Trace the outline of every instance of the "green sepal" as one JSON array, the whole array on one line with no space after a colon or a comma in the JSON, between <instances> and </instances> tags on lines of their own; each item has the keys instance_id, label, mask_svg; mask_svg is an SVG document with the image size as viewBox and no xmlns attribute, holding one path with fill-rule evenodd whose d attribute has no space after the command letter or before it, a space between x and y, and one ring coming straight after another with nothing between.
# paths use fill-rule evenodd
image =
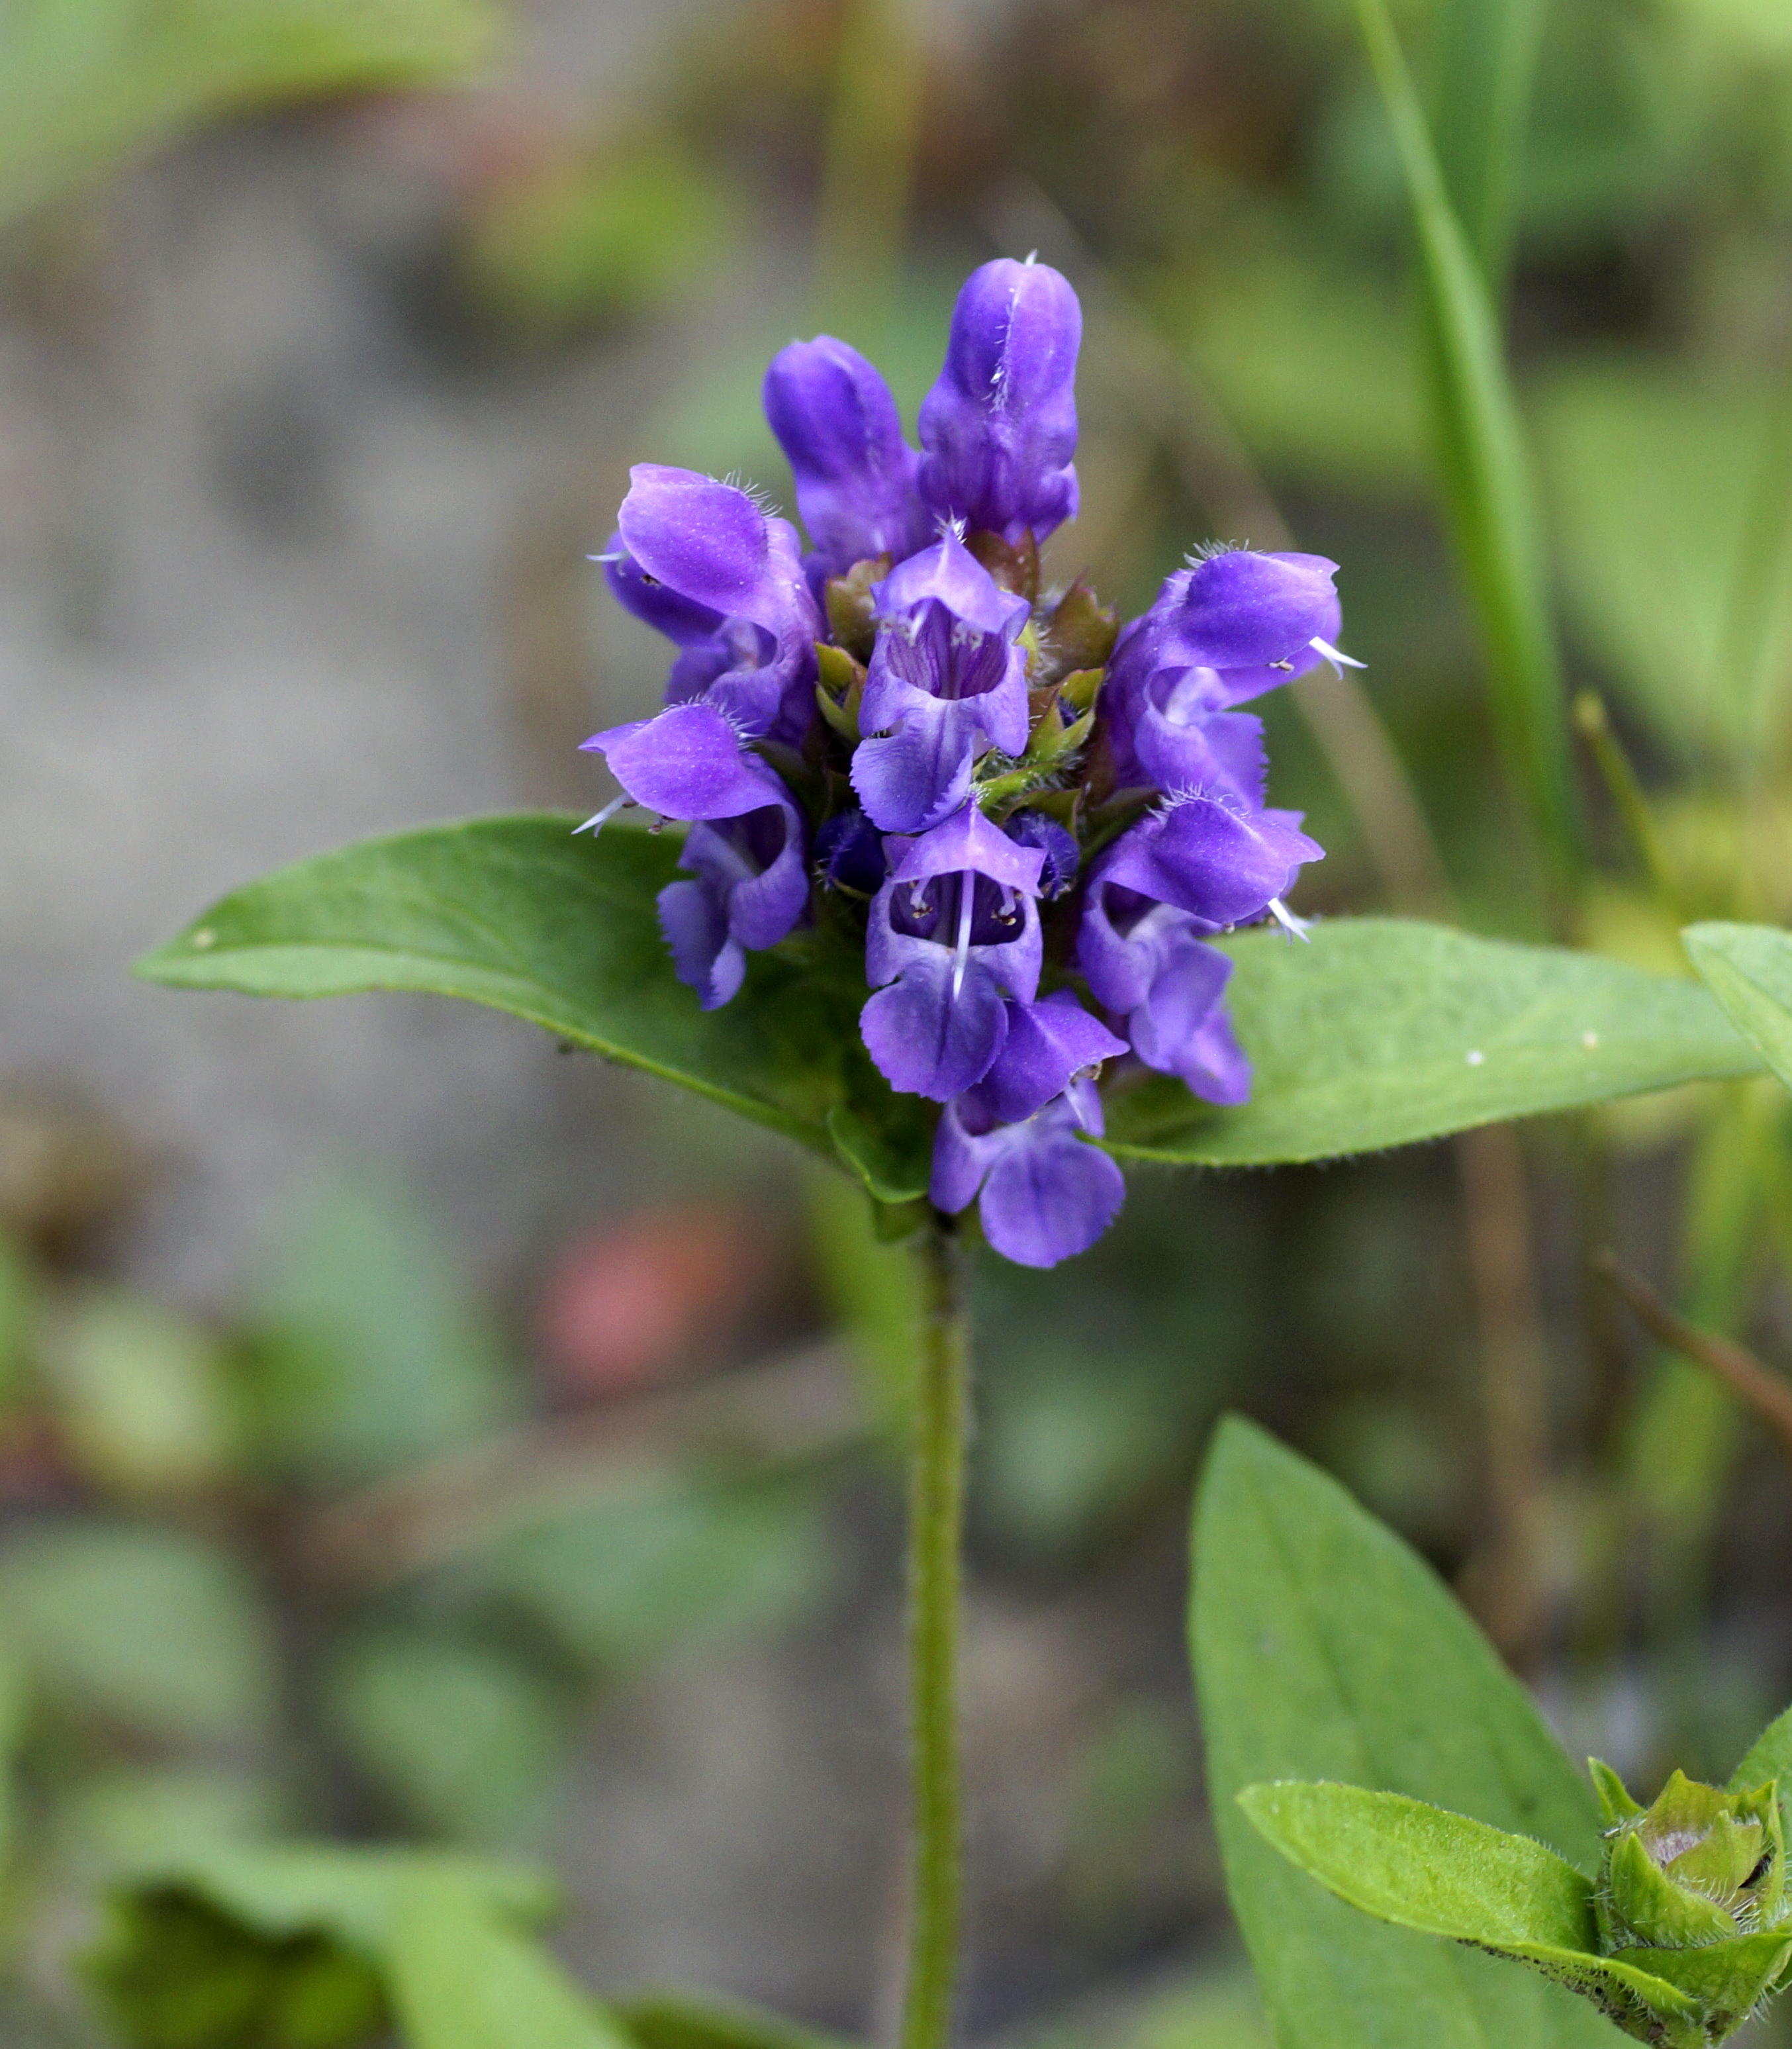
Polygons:
<instances>
[{"instance_id":1,"label":"green sepal","mask_svg":"<svg viewBox=\"0 0 1792 2049\"><path fill-rule=\"evenodd\" d=\"M890 573L892 558L886 555L863 560L853 565L844 576L828 579L825 587L825 606L833 640L851 656L869 662L874 645L876 632L875 605L871 594L873 587Z\"/></svg>"},{"instance_id":2,"label":"green sepal","mask_svg":"<svg viewBox=\"0 0 1792 2049\"><path fill-rule=\"evenodd\" d=\"M1081 713L1093 711L1106 672L1102 668L1079 668L1065 677L1059 686L1060 698Z\"/></svg>"},{"instance_id":3,"label":"green sepal","mask_svg":"<svg viewBox=\"0 0 1792 2049\"><path fill-rule=\"evenodd\" d=\"M877 1127L853 1108L836 1105L826 1113L826 1129L838 1160L879 1204L903 1206L925 1198L931 1174L931 1131L923 1116L904 1121L888 1120Z\"/></svg>"},{"instance_id":4,"label":"green sepal","mask_svg":"<svg viewBox=\"0 0 1792 2049\"><path fill-rule=\"evenodd\" d=\"M1670 1984L1694 2003L1705 2032L1687 2039L1692 2043L1720 2042L1745 2020L1770 1991L1792 1957L1792 1929L1764 1931L1705 1946L1682 1949L1637 1948L1618 1951L1611 1959Z\"/></svg>"},{"instance_id":5,"label":"green sepal","mask_svg":"<svg viewBox=\"0 0 1792 2049\"><path fill-rule=\"evenodd\" d=\"M825 721L849 745L857 746L861 737L860 713L868 671L842 648L826 643L816 643L819 673L815 688L816 703Z\"/></svg>"},{"instance_id":6,"label":"green sepal","mask_svg":"<svg viewBox=\"0 0 1792 2049\"><path fill-rule=\"evenodd\" d=\"M1602 1947L1612 1954L1634 1947L1677 1949L1722 1942L1736 1935L1736 1925L1730 1914L1714 1900L1678 1884L1652 1861L1640 1836L1628 1830L1611 1845L1606 1862L1605 1880L1596 1899Z\"/></svg>"},{"instance_id":7,"label":"green sepal","mask_svg":"<svg viewBox=\"0 0 1792 2049\"><path fill-rule=\"evenodd\" d=\"M1631 1795L1617 1772L1598 1758L1588 1758L1588 1771L1599 1801L1603 1821L1608 1829L1642 1814L1646 1810Z\"/></svg>"}]
</instances>

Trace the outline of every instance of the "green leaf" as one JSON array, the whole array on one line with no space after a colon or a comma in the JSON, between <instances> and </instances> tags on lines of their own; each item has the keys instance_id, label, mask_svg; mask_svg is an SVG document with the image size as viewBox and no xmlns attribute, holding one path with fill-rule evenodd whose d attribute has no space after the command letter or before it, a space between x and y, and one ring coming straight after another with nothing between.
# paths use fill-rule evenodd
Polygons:
<instances>
[{"instance_id":1,"label":"green leaf","mask_svg":"<svg viewBox=\"0 0 1792 2049\"><path fill-rule=\"evenodd\" d=\"M80 187L132 156L202 122L262 105L329 93L433 82L468 76L494 47L499 23L484 0L14 0L0 18L0 221Z\"/></svg>"},{"instance_id":2,"label":"green leaf","mask_svg":"<svg viewBox=\"0 0 1792 2049\"><path fill-rule=\"evenodd\" d=\"M395 1903L391 1946L392 1993L406 2049L633 2049L627 2034L576 1985L542 1948L507 1928L468 1888L450 1878L418 1877L402 1888Z\"/></svg>"},{"instance_id":3,"label":"green leaf","mask_svg":"<svg viewBox=\"0 0 1792 2049\"><path fill-rule=\"evenodd\" d=\"M375 1962L386 1958L391 1942L396 1900L402 1889L419 1878L449 1884L488 1914L535 1922L546 1919L558 1903L552 1879L534 1864L449 1852L380 1846L350 1848L326 1844L212 1844L190 1845L134 1866L130 1876L134 1887L177 1891L200 1899L257 1934L278 1939L308 1933L325 1933Z\"/></svg>"},{"instance_id":4,"label":"green leaf","mask_svg":"<svg viewBox=\"0 0 1792 2049\"><path fill-rule=\"evenodd\" d=\"M1558 374L1542 389L1535 418L1556 528L1565 601L1575 628L1658 737L1688 760L1712 756L1749 768L1764 737L1783 742L1784 732L1763 736L1761 677L1784 675L1792 656L1792 553L1774 494L1789 422L1775 418L1776 397L1765 387L1708 383L1642 362L1609 362Z\"/></svg>"},{"instance_id":5,"label":"green leaf","mask_svg":"<svg viewBox=\"0 0 1792 2049\"><path fill-rule=\"evenodd\" d=\"M138 973L165 986L304 998L378 989L417 990L476 1001L536 1023L567 1041L674 1082L835 1159L828 1114L844 1106L879 1134L879 1157L915 1158L924 1148L928 1106L893 1095L871 1066L857 1036L857 1014L867 996L862 981L818 949L753 955L743 992L726 1006L706 1014L674 975L658 926L655 897L674 873L677 839L611 826L597 845L573 838L568 818L536 815L430 828L358 845L297 864L226 897L180 937L139 962Z\"/></svg>"},{"instance_id":6,"label":"green leaf","mask_svg":"<svg viewBox=\"0 0 1792 2049\"><path fill-rule=\"evenodd\" d=\"M1559 888L1572 881L1581 860L1581 835L1560 655L1554 634L1530 463L1489 288L1451 202L1421 104L1383 0L1356 0L1357 15L1390 124L1414 226L1447 511L1489 663L1491 711L1506 768Z\"/></svg>"},{"instance_id":7,"label":"green leaf","mask_svg":"<svg viewBox=\"0 0 1792 2049\"><path fill-rule=\"evenodd\" d=\"M150 1498L201 1488L227 1475L235 1448L236 1420L226 1381L221 1346L205 1329L158 1304L119 1289L95 1285L68 1291L56 1300L45 1317L40 1355L50 1402L63 1437L81 1471L108 1492Z\"/></svg>"},{"instance_id":8,"label":"green leaf","mask_svg":"<svg viewBox=\"0 0 1792 2049\"><path fill-rule=\"evenodd\" d=\"M356 2049L387 2035L389 2019L383 1983L398 1893L420 1879L450 1884L486 1913L541 1916L553 1902L552 1887L530 1868L410 1850L210 1844L142 1859L107 1895L101 1935L81 1966L115 2028L132 2049Z\"/></svg>"},{"instance_id":9,"label":"green leaf","mask_svg":"<svg viewBox=\"0 0 1792 2049\"><path fill-rule=\"evenodd\" d=\"M618 2004L616 2014L639 2049L849 2049L843 2038L827 2034L742 2003L677 1992L652 1991Z\"/></svg>"},{"instance_id":10,"label":"green leaf","mask_svg":"<svg viewBox=\"0 0 1792 2049\"><path fill-rule=\"evenodd\" d=\"M496 1539L468 1569L468 1582L524 1608L569 1657L601 1674L622 1670L694 1640L776 1627L807 1604L825 1580L828 1551L813 1487L801 1476L734 1481L615 1483L605 1496Z\"/></svg>"},{"instance_id":11,"label":"green leaf","mask_svg":"<svg viewBox=\"0 0 1792 2049\"><path fill-rule=\"evenodd\" d=\"M497 1648L464 1639L391 1628L365 1633L333 1659L324 1679L325 1709L360 1770L387 1792L408 1820L433 1834L476 1845L518 1840L537 1819L561 1762L569 1733L567 1703L548 1679Z\"/></svg>"},{"instance_id":12,"label":"green leaf","mask_svg":"<svg viewBox=\"0 0 1792 2049\"><path fill-rule=\"evenodd\" d=\"M1772 1780L1778 1782L1782 1818L1792 1812L1792 1708L1788 1708L1767 1724L1747 1751L1729 1779L1727 1790L1734 1792L1747 1791Z\"/></svg>"},{"instance_id":13,"label":"green leaf","mask_svg":"<svg viewBox=\"0 0 1792 2049\"><path fill-rule=\"evenodd\" d=\"M1590 1953L1597 1947L1590 1879L1540 1843L1401 1795L1336 1783L1281 1782L1249 1786L1238 1794L1239 1803L1257 1829L1286 1857L1355 1907L1399 1926L1492 1949L1546 1948Z\"/></svg>"},{"instance_id":14,"label":"green leaf","mask_svg":"<svg viewBox=\"0 0 1792 2049\"><path fill-rule=\"evenodd\" d=\"M1706 922L1688 928L1682 935L1685 949L1700 976L1734 1024L1755 1048L1780 1080L1792 1089L1792 935L1765 926Z\"/></svg>"},{"instance_id":15,"label":"green leaf","mask_svg":"<svg viewBox=\"0 0 1792 2049\"><path fill-rule=\"evenodd\" d=\"M317 1192L286 1231L254 1310L248 1390L263 1451L277 1463L341 1487L454 1450L515 1419L515 1389L496 1332L468 1282L466 1262L414 1195L371 1178L339 1179Z\"/></svg>"},{"instance_id":16,"label":"green leaf","mask_svg":"<svg viewBox=\"0 0 1792 2049\"><path fill-rule=\"evenodd\" d=\"M66 1705L143 1735L176 1740L235 1738L266 1728L273 1717L274 1654L271 1630L253 1584L230 1555L195 1536L143 1526L70 1522L23 1532L0 1551L0 1627L36 1682Z\"/></svg>"},{"instance_id":17,"label":"green leaf","mask_svg":"<svg viewBox=\"0 0 1792 2049\"><path fill-rule=\"evenodd\" d=\"M1323 1779L1400 1794L1541 1842L1570 1862L1591 1866L1598 1853L1599 1815L1588 1787L1561 1753L1526 1695L1427 1566L1332 1481L1236 1419L1221 1426L1196 1506L1191 1637L1208 1755L1209 1781L1231 1897L1283 2049L1597 2049L1613 2039L1597 2014L1558 1987L1502 1962L1371 1920L1319 1891L1257 1833L1235 1798L1246 1786L1282 1779Z\"/></svg>"},{"instance_id":18,"label":"green leaf","mask_svg":"<svg viewBox=\"0 0 1792 2049\"><path fill-rule=\"evenodd\" d=\"M1237 1031L1255 1067L1251 1100L1233 1111L1206 1111L1177 1083L1156 1079L1112 1106L1110 1148L1121 1157L1209 1164L1309 1161L1403 1145L1504 1119L1571 1109L1693 1080L1753 1073L1758 1066L1750 1048L1699 987L1585 953L1482 939L1420 922L1343 919L1314 927L1310 946L1289 945L1278 933L1257 931L1226 943L1237 966L1228 995Z\"/></svg>"},{"instance_id":19,"label":"green leaf","mask_svg":"<svg viewBox=\"0 0 1792 2049\"><path fill-rule=\"evenodd\" d=\"M25 1253L8 1233L0 1230L0 1400L11 1400L17 1394L25 1372L28 1336L35 1304L36 1280Z\"/></svg>"}]
</instances>

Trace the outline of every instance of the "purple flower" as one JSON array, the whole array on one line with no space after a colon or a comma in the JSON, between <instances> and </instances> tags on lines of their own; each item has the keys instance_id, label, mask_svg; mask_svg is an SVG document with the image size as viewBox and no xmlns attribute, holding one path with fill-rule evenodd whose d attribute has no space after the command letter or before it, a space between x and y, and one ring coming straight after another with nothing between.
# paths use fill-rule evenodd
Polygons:
<instances>
[{"instance_id":1,"label":"purple flower","mask_svg":"<svg viewBox=\"0 0 1792 2049\"><path fill-rule=\"evenodd\" d=\"M876 991L861 1013L861 1032L874 1063L894 1089L944 1102L982 1079L1002 1048L1009 1028L1005 997L1030 1003L1036 993L1042 951L1036 904L1044 857L1039 851L1018 846L970 804L945 823L902 847L872 908L867 939L866 979Z\"/></svg>"},{"instance_id":2,"label":"purple flower","mask_svg":"<svg viewBox=\"0 0 1792 2049\"><path fill-rule=\"evenodd\" d=\"M1001 259L984 265L967 280L956 301L943 372L921 406L918 430L925 454L919 476L920 494L935 511L1018 543L1029 531L1040 540L1077 511L1078 486L1072 461L1077 436L1074 382L1082 317L1075 291L1059 274L1044 265Z\"/></svg>"},{"instance_id":3,"label":"purple flower","mask_svg":"<svg viewBox=\"0 0 1792 2049\"><path fill-rule=\"evenodd\" d=\"M1073 993L1066 990L1037 1002L1009 1001L1007 1032L1002 1048L984 1077L970 1091L997 1122L1009 1123L1025 1121L1064 1091L1072 1081L1097 1071L1105 1061L1125 1055L1128 1046L1085 1009Z\"/></svg>"},{"instance_id":4,"label":"purple flower","mask_svg":"<svg viewBox=\"0 0 1792 2049\"><path fill-rule=\"evenodd\" d=\"M1122 632L1110 665L1103 713L1121 782L1172 789L1230 787L1253 803L1261 802L1261 729L1227 717L1233 707L1308 671L1322 659L1346 662L1334 647L1341 616L1332 581L1336 566L1324 557L1230 550L1210 556L1168 577L1150 609Z\"/></svg>"},{"instance_id":5,"label":"purple flower","mask_svg":"<svg viewBox=\"0 0 1792 2049\"><path fill-rule=\"evenodd\" d=\"M1010 838L1024 846L1039 848L1044 857L1041 881L1041 894L1048 900L1058 898L1075 885L1081 856L1075 836L1054 818L1040 811L1028 810L1016 813L1006 821L1005 828Z\"/></svg>"},{"instance_id":6,"label":"purple flower","mask_svg":"<svg viewBox=\"0 0 1792 2049\"><path fill-rule=\"evenodd\" d=\"M742 737L799 741L812 716L816 640L822 624L802 569L798 536L788 522L768 515L744 491L690 471L656 465L637 465L618 517L620 554L607 564L611 589L628 609L672 639L681 649L667 685L668 705L702 702L721 714ZM620 776L631 799L651 805L652 799ZM603 734L585 745L608 753Z\"/></svg>"},{"instance_id":7,"label":"purple flower","mask_svg":"<svg viewBox=\"0 0 1792 2049\"><path fill-rule=\"evenodd\" d=\"M1252 811L1220 795L1176 795L1131 826L1099 860L1090 879L1090 896L1103 884L1116 885L1187 912L1211 930L1252 921L1280 903L1303 863L1324 857L1322 848L1298 829L1300 814L1277 810Z\"/></svg>"},{"instance_id":8,"label":"purple flower","mask_svg":"<svg viewBox=\"0 0 1792 2049\"><path fill-rule=\"evenodd\" d=\"M857 561L887 554L898 562L925 545L933 523L915 488L920 457L907 445L895 400L874 366L844 342L824 335L808 342L791 342L772 360L764 384L765 414L793 469L799 510L826 575L841 574Z\"/></svg>"},{"instance_id":9,"label":"purple flower","mask_svg":"<svg viewBox=\"0 0 1792 2049\"><path fill-rule=\"evenodd\" d=\"M855 807L836 814L821 826L815 837L815 856L824 880L830 887L845 887L866 896L874 896L884 881L888 865L882 834L861 810Z\"/></svg>"},{"instance_id":10,"label":"purple flower","mask_svg":"<svg viewBox=\"0 0 1792 2049\"><path fill-rule=\"evenodd\" d=\"M716 823L696 823L686 839L678 864L695 878L667 885L657 898L660 922L678 978L697 991L702 1009L714 1009L728 1002L739 990L744 976L746 951L767 948L783 939L804 915L809 896L801 815L779 784L775 800Z\"/></svg>"},{"instance_id":11,"label":"purple flower","mask_svg":"<svg viewBox=\"0 0 1792 2049\"><path fill-rule=\"evenodd\" d=\"M1125 1198L1124 1177L1114 1159L1084 1141L1082 1133L1100 1136L1104 1128L1100 1100L1091 1081L1077 1079L1040 1112L1023 1122L999 1124L974 1097L961 1097L947 1105L936 1136L929 1196L939 1209L955 1214L978 1197L984 1233L996 1250L1019 1265L1044 1269L1086 1249L1108 1228Z\"/></svg>"},{"instance_id":12,"label":"purple flower","mask_svg":"<svg viewBox=\"0 0 1792 2049\"><path fill-rule=\"evenodd\" d=\"M1030 610L1024 598L1003 592L955 535L950 534L900 565L873 591L880 626L860 711L860 726L868 735L852 758L852 781L866 812L879 826L892 832L928 831L965 803L977 756L991 746L1016 755L1027 745L1028 713L1024 651L1014 643Z\"/></svg>"},{"instance_id":13,"label":"purple flower","mask_svg":"<svg viewBox=\"0 0 1792 2049\"><path fill-rule=\"evenodd\" d=\"M1223 710L1271 688L1324 659L1339 632L1340 610L1333 582L1338 565L1323 557L1294 553L1263 554L1235 549L1216 552L1170 575L1149 611L1125 629L1115 649L1114 675L1126 682L1164 667L1209 669L1220 676L1213 705Z\"/></svg>"},{"instance_id":14,"label":"purple flower","mask_svg":"<svg viewBox=\"0 0 1792 2049\"><path fill-rule=\"evenodd\" d=\"M1223 1005L1224 991L1232 970L1230 960L1200 939L1210 927L1190 913L1104 880L1091 883L1079 933L1077 962L1097 1000L1123 1021L1133 1049L1146 1066L1177 1076L1195 1094L1217 1104L1237 1104L1249 1098L1250 1066L1233 1036Z\"/></svg>"},{"instance_id":15,"label":"purple flower","mask_svg":"<svg viewBox=\"0 0 1792 2049\"><path fill-rule=\"evenodd\" d=\"M731 818L786 799L783 783L761 759L744 750L740 734L721 711L707 702L694 702L671 707L650 720L632 721L604 730L581 744L583 750L601 752L630 799L668 818L693 821Z\"/></svg>"}]
</instances>

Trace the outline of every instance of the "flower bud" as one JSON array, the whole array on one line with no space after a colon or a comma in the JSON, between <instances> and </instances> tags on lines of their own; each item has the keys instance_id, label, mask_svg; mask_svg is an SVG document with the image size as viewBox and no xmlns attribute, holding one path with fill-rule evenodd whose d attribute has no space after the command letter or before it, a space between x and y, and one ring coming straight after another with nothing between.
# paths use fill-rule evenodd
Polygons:
<instances>
[{"instance_id":1,"label":"flower bud","mask_svg":"<svg viewBox=\"0 0 1792 2049\"><path fill-rule=\"evenodd\" d=\"M1613 1772L1595 1759L1592 1771L1608 1826L1594 1906L1601 1954L1674 1987L1693 2007L1670 2022L1658 2012L1619 2016L1627 2032L1650 2041L1714 2043L1724 2040L1776 1986L1792 1956L1792 1907L1786 1902L1781 1821L1775 1782L1741 1791L1722 1790L1689 1780L1677 1770L1646 1811L1632 1800Z\"/></svg>"},{"instance_id":2,"label":"flower bud","mask_svg":"<svg viewBox=\"0 0 1792 2049\"><path fill-rule=\"evenodd\" d=\"M1601 1884L1596 1903L1602 1943L1608 1953L1636 1947L1672 1949L1698 1946L1776 1926L1782 1917L1784 1880L1780 1823L1773 1783L1743 1793L1727 1793L1693 1782L1677 1770L1650 1809L1621 1813L1607 1837ZM1608 1817L1616 1810L1622 1788L1601 1782Z\"/></svg>"}]
</instances>

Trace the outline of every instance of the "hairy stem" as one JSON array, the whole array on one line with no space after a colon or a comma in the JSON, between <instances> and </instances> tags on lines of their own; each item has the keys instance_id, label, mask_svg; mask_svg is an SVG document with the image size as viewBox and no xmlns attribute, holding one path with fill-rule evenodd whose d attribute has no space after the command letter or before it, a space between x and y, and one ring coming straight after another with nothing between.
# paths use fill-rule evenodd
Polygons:
<instances>
[{"instance_id":1,"label":"hairy stem","mask_svg":"<svg viewBox=\"0 0 1792 2049\"><path fill-rule=\"evenodd\" d=\"M970 1369L966 1255L957 1239L935 1225L923 1241L925 1292L915 1402L909 1508L909 1642L912 1729L912 1877L908 1972L902 2029L902 2049L945 2049L950 2028L959 1924L961 1818L957 1724L957 1675L961 1553Z\"/></svg>"}]
</instances>

